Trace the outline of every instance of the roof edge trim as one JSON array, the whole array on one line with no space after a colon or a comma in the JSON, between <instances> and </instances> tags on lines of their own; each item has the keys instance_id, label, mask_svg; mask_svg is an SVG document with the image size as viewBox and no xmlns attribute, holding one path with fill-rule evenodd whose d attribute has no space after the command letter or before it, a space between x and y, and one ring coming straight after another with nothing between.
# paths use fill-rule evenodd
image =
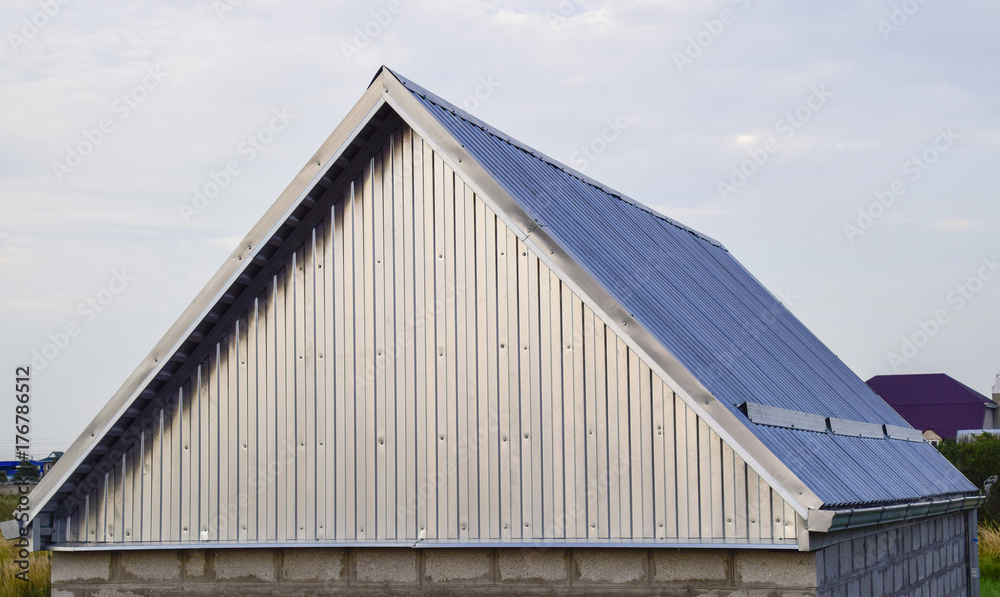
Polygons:
<instances>
[{"instance_id":1,"label":"roof edge trim","mask_svg":"<svg viewBox=\"0 0 1000 597\"><path fill-rule=\"evenodd\" d=\"M806 521L806 529L810 532L831 532L860 527L878 525L894 522L977 508L985 501L985 496L964 496L941 500L933 500L868 508L835 510L818 510L810 509Z\"/></svg>"},{"instance_id":2,"label":"roof edge trim","mask_svg":"<svg viewBox=\"0 0 1000 597\"><path fill-rule=\"evenodd\" d=\"M70 552L144 550L209 549L245 549L249 547L256 549L279 548L356 547L361 548L386 547L428 549L456 548L455 546L489 548L522 548L543 549L547 547L558 548L585 547L616 548L675 548L798 550L797 539L778 539L771 543L761 542L707 539L700 541L687 539L682 541L661 539L635 540L582 540L578 539L556 540L549 539L534 541L517 540L505 541L448 541L444 540L400 541L297 541L250 543L236 541L228 542L208 542L164 543L140 542L113 544L107 543L77 544L51 544L46 547L47 551Z\"/></svg>"}]
</instances>

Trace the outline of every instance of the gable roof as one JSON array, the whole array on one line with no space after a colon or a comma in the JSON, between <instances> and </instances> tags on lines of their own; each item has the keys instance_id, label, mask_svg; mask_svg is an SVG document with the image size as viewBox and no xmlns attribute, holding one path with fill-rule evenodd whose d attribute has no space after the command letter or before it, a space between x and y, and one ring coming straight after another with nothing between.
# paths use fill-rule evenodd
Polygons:
<instances>
[{"instance_id":1,"label":"gable roof","mask_svg":"<svg viewBox=\"0 0 1000 597\"><path fill-rule=\"evenodd\" d=\"M588 178L497 131L384 67L362 98L170 330L32 493L32 519L42 512L56 512L121 447L145 414L162 405L161 392L172 379L189 374L196 364L189 358L216 329L233 321L232 304L262 287L258 274L277 247L293 241L311 206L351 164L351 160L388 125L394 112L440 150L483 196L491 199L520 239L541 255L609 320L679 393L804 519L814 511L864 505L882 505L970 495L976 490L927 443L902 440L905 422L872 392L769 293L720 244ZM827 431L828 419L851 424L868 435L863 437ZM788 417L822 421L822 430L794 429L781 422ZM766 412L773 416L754 419L752 412Z\"/></svg>"},{"instance_id":2,"label":"gable roof","mask_svg":"<svg viewBox=\"0 0 1000 597\"><path fill-rule=\"evenodd\" d=\"M997 408L997 403L947 375L940 374L929 374L880 375L870 378L866 384L913 426L919 429L932 429L944 438L955 438L958 430L982 428L986 408Z\"/></svg>"}]
</instances>

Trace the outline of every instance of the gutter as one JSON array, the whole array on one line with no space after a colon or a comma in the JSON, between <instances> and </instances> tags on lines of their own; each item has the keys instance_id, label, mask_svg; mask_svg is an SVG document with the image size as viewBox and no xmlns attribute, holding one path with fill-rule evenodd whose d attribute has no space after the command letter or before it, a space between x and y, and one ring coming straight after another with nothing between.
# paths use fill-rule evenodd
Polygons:
<instances>
[{"instance_id":1,"label":"gutter","mask_svg":"<svg viewBox=\"0 0 1000 597\"><path fill-rule=\"evenodd\" d=\"M829 510L809 509L805 528L810 532L830 532L866 526L878 525L976 508L984 504L985 496L977 495L941 500L934 500L868 508Z\"/></svg>"}]
</instances>

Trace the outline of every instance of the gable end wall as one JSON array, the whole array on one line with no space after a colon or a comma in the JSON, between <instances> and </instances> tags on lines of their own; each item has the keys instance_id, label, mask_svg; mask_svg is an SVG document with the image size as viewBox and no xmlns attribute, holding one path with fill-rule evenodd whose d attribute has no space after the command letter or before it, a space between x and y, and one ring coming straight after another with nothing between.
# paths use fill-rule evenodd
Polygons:
<instances>
[{"instance_id":1,"label":"gable end wall","mask_svg":"<svg viewBox=\"0 0 1000 597\"><path fill-rule=\"evenodd\" d=\"M423 140L404 125L393 133L312 232L234 324L100 484L68 518L55 521L68 543L237 543L473 541L503 542L545 539L587 541L632 540L753 542L794 545L800 521L792 509L577 295L546 266Z\"/></svg>"}]
</instances>

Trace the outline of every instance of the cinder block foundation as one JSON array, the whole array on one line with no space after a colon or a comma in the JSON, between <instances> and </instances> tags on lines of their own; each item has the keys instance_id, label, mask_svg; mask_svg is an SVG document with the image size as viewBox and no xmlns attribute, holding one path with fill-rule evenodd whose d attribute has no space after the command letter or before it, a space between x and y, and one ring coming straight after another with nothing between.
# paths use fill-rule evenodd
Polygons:
<instances>
[{"instance_id":1,"label":"cinder block foundation","mask_svg":"<svg viewBox=\"0 0 1000 597\"><path fill-rule=\"evenodd\" d=\"M331 595L463 596L488 595L717 595L816 595L815 562L812 553L708 549L534 549L290 548L278 549L240 549L121 551L99 553L55 552L53 560L54 589L66 597L122 597L164 595ZM788 571L790 561L801 567L811 567L812 574L803 574L798 568Z\"/></svg>"},{"instance_id":2,"label":"cinder block foundation","mask_svg":"<svg viewBox=\"0 0 1000 597\"><path fill-rule=\"evenodd\" d=\"M52 563L53 593L64 597L106 597L281 595L499 596L503 595L564 596L628 595L639 596L757 596L808 597L916 595L968 596L968 559L965 515L961 513L826 537L825 546L810 552L747 549L593 548L558 549L408 548L288 548L71 552L55 552Z\"/></svg>"}]
</instances>

